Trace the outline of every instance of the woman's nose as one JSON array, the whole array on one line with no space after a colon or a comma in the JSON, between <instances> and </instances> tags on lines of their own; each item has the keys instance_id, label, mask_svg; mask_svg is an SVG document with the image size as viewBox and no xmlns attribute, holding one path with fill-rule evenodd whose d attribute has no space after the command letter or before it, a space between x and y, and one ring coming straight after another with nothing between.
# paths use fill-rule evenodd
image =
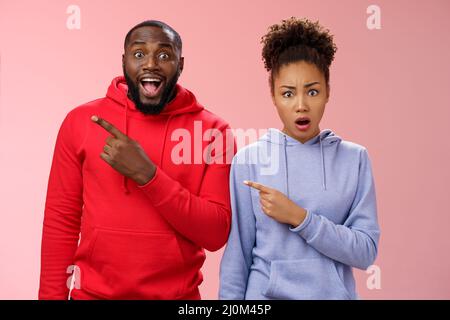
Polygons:
<instances>
[{"instance_id":1,"label":"woman's nose","mask_svg":"<svg viewBox=\"0 0 450 320\"><path fill-rule=\"evenodd\" d=\"M302 100L299 100L299 101L296 107L296 112L305 112L309 111L309 107L307 105L306 101Z\"/></svg>"}]
</instances>

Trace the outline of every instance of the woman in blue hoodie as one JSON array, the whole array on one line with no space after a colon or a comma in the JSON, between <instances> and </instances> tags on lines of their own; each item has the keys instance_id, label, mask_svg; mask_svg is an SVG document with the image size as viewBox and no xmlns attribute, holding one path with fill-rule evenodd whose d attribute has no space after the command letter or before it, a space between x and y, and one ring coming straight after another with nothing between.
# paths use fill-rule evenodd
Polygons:
<instances>
[{"instance_id":1,"label":"woman in blue hoodie","mask_svg":"<svg viewBox=\"0 0 450 320\"><path fill-rule=\"evenodd\" d=\"M330 95L329 69L336 50L332 35L318 24L305 19L290 18L270 27L268 33L262 38L263 48L262 57L270 76L269 80L273 102L283 124L282 130L272 128L256 142L241 149L233 159L230 180L230 187L232 206L232 226L228 242L221 262L219 299L358 299L352 268L365 269L373 263L376 257L380 232L377 217L375 189L368 152L363 146L343 140L329 129L320 130L319 125Z\"/></svg>"}]
</instances>

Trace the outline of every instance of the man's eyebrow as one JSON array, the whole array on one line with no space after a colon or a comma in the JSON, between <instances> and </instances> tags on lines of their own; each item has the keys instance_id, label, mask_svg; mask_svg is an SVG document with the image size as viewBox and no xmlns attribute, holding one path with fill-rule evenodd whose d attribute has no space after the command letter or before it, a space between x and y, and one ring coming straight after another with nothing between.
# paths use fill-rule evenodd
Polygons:
<instances>
[{"instance_id":1,"label":"man's eyebrow","mask_svg":"<svg viewBox=\"0 0 450 320\"><path fill-rule=\"evenodd\" d=\"M169 42L158 42L158 46L163 47L174 49L173 46L173 44ZM130 46L139 45L146 45L144 44L148 43L142 40L134 40L130 45Z\"/></svg>"},{"instance_id":2,"label":"man's eyebrow","mask_svg":"<svg viewBox=\"0 0 450 320\"><path fill-rule=\"evenodd\" d=\"M167 47L173 49L174 49L174 45L172 43L166 42L160 42L157 44L161 47Z\"/></svg>"},{"instance_id":3,"label":"man's eyebrow","mask_svg":"<svg viewBox=\"0 0 450 320\"><path fill-rule=\"evenodd\" d=\"M129 44L129 46L138 45L144 44L147 42L140 40L137 40L133 41L133 42Z\"/></svg>"}]
</instances>

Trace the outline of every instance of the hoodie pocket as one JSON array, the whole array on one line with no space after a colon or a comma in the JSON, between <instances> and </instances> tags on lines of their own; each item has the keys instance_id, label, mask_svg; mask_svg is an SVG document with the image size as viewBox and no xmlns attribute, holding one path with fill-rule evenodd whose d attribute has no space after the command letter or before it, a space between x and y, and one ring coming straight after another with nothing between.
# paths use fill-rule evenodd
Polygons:
<instances>
[{"instance_id":1,"label":"hoodie pocket","mask_svg":"<svg viewBox=\"0 0 450 320\"><path fill-rule=\"evenodd\" d=\"M184 264L177 238L173 233L157 232L139 232L133 231L96 228L88 255L88 266L82 277L82 288L102 298L115 299L176 299L184 291Z\"/></svg>"},{"instance_id":2,"label":"hoodie pocket","mask_svg":"<svg viewBox=\"0 0 450 320\"><path fill-rule=\"evenodd\" d=\"M267 297L278 299L313 300L335 299L338 300L350 299L350 296L337 272L334 262L330 259L326 258L316 258L314 259L288 260L275 260L271 262L269 283L264 293Z\"/></svg>"}]
</instances>

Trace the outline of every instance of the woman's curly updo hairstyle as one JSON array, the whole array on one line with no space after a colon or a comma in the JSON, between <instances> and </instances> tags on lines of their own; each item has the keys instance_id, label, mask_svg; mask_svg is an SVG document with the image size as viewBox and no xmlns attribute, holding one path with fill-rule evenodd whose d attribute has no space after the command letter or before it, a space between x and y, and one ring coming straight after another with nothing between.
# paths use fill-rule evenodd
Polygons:
<instances>
[{"instance_id":1,"label":"woman's curly updo hairstyle","mask_svg":"<svg viewBox=\"0 0 450 320\"><path fill-rule=\"evenodd\" d=\"M263 44L262 57L266 70L270 72L270 80L271 90L273 90L273 77L279 70L281 66L294 62L303 61L314 64L318 69L322 71L326 81L326 85L329 86L329 68L334 58L334 55L337 49L333 41L333 35L330 34L328 29L324 29L318 22L312 22L307 19L301 19L293 17L282 21L281 23L270 26L267 34L262 37L261 42Z\"/></svg>"}]
</instances>

